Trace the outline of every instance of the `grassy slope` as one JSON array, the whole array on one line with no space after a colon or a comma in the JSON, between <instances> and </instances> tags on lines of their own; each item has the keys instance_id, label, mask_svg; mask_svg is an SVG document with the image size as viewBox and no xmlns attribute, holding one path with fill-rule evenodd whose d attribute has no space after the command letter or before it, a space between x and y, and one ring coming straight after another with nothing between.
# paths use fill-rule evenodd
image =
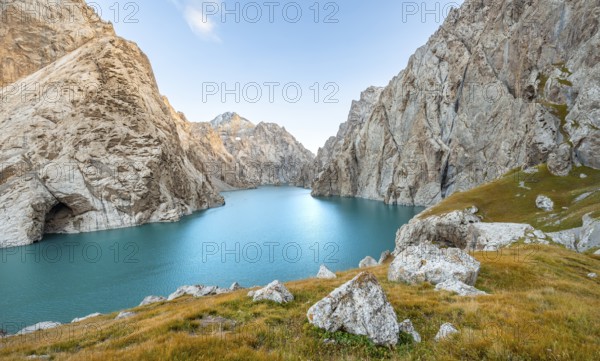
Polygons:
<instances>
[{"instance_id":1,"label":"grassy slope","mask_svg":"<svg viewBox=\"0 0 600 361\"><path fill-rule=\"evenodd\" d=\"M559 177L551 175L548 171L546 165L541 165L537 174L526 174L520 171L514 171L496 181L481 186L466 192L455 193L437 205L426 210L419 217L442 214L454 210L464 209L474 205L479 208L479 215L487 222L504 222L527 223L538 229L549 232L582 226L582 216L590 212L594 218L600 217L600 190L580 202L575 202L576 198L582 194L600 189L600 170L583 167L574 168L570 175L566 177ZM555 202L554 212L545 212L535 207L535 200L540 193L549 197ZM587 178L581 179L579 174L587 174ZM530 189L520 187L522 181L525 187Z\"/></svg>"},{"instance_id":2,"label":"grassy slope","mask_svg":"<svg viewBox=\"0 0 600 361\"><path fill-rule=\"evenodd\" d=\"M494 254L474 253L483 264L477 286L493 295L471 299L434 291L431 285L412 286L387 282L385 265L370 269L380 280L400 319L410 318L424 339L422 344L403 343L394 350L375 347L363 338L339 333L331 335L316 329L307 323L305 314L310 306L360 271L355 270L339 273L336 280L307 280L289 283L288 287L297 298L292 304L252 303L244 291L200 299L184 298L168 303L151 305L136 309L138 315L130 319L114 321L116 313L71 326L19 338L0 340L0 360L19 360L28 355L51 355L54 360L296 360L363 360L367 359L438 360L464 359L469 360L593 360L600 352L600 281L586 278L588 272L600 273L600 257L578 254L553 246L517 246ZM457 338L437 344L431 340L443 322L451 322L463 332ZM225 327L225 332L216 332L216 328L201 326L208 315L216 315L237 321L237 328ZM325 338L338 340L336 344L323 344Z\"/></svg>"}]
</instances>

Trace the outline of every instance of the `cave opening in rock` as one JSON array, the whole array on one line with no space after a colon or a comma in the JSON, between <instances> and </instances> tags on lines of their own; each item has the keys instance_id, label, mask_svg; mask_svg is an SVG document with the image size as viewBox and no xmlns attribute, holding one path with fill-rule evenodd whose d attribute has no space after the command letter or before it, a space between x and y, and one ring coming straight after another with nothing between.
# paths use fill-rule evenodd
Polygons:
<instances>
[{"instance_id":1,"label":"cave opening in rock","mask_svg":"<svg viewBox=\"0 0 600 361\"><path fill-rule=\"evenodd\" d=\"M52 207L50 211L46 215L45 219L44 232L46 234L59 233L63 233L66 227L70 222L73 216L73 210L68 206L62 202L58 202L57 204Z\"/></svg>"}]
</instances>

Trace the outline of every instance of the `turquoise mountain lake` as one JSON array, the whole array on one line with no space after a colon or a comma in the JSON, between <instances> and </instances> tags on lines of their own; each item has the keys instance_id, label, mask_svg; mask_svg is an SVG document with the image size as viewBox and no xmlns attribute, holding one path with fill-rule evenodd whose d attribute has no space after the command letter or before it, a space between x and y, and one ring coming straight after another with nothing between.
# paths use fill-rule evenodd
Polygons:
<instances>
[{"instance_id":1,"label":"turquoise mountain lake","mask_svg":"<svg viewBox=\"0 0 600 361\"><path fill-rule=\"evenodd\" d=\"M396 230L423 208L385 205L381 202L348 198L313 198L308 190L290 187L264 187L259 189L224 193L227 206L195 213L176 223L152 224L131 228L73 235L49 235L41 242L29 246L0 250L0 328L13 333L23 327L43 321L69 322L74 318L96 312L107 313L136 306L148 295L168 295L182 285L199 284L227 287L237 281L243 286L264 285L276 279L287 281L315 276L320 264L325 264L334 271L355 268L367 254L377 259L382 251L393 249Z\"/></svg>"}]
</instances>

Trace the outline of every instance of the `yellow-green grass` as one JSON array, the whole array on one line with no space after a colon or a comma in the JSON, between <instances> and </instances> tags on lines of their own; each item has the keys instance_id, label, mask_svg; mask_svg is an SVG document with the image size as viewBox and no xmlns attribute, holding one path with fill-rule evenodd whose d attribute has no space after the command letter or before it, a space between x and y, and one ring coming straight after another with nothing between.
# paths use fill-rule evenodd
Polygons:
<instances>
[{"instance_id":1,"label":"yellow-green grass","mask_svg":"<svg viewBox=\"0 0 600 361\"><path fill-rule=\"evenodd\" d=\"M338 332L331 335L307 323L306 312L310 306L359 272L355 270L339 273L336 280L309 279L286 284L296 298L291 304L283 305L267 302L253 303L244 290L230 294L196 299L187 297L171 302L151 305L135 309L138 314L132 318L115 321L116 313L83 322L76 326L67 325L55 330L42 331L33 335L0 340L0 360L20 360L29 355L49 355L55 360L281 360L460 360L592 360L600 354L600 280L585 277L590 272L600 273L600 257L575 253L556 246L519 245L494 253L473 253L483 265L476 286L492 294L485 296L465 298L443 292L436 292L431 285L408 285L386 281L387 264L369 269L377 276L400 319L410 318L424 339L421 344L413 344L407 335L401 334L401 343L394 349L373 346L366 338ZM438 344L432 340L442 323L452 322L462 333ZM236 321L236 327L202 328L202 322L210 316L217 316ZM324 339L332 339L335 343L324 344Z\"/></svg>"},{"instance_id":2,"label":"yellow-green grass","mask_svg":"<svg viewBox=\"0 0 600 361\"><path fill-rule=\"evenodd\" d=\"M498 180L483 185L468 191L455 193L438 204L424 211L419 217L424 217L443 214L454 210L458 210L473 206L477 207L484 222L504 222L527 223L538 229L549 232L573 228L581 226L583 215L591 213L592 217L600 217L600 170L583 167L575 167L568 176L564 177L553 176L544 164L538 167L538 173L528 174L521 171L513 171ZM538 195L544 195L550 197L554 202L554 210L550 212L543 211L536 207L536 199ZM590 196L578 202L574 200L586 192L593 192ZM581 178L580 174L585 174L588 178Z\"/></svg>"}]
</instances>

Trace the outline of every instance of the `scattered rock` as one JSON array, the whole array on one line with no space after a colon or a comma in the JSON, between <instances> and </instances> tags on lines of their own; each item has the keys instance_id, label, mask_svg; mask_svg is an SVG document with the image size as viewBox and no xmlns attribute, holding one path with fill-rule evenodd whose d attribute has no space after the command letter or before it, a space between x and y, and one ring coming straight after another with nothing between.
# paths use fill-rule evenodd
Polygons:
<instances>
[{"instance_id":1,"label":"scattered rock","mask_svg":"<svg viewBox=\"0 0 600 361\"><path fill-rule=\"evenodd\" d=\"M230 286L229 290L234 291L236 291L239 290L244 288L237 282L235 282Z\"/></svg>"},{"instance_id":2,"label":"scattered rock","mask_svg":"<svg viewBox=\"0 0 600 361\"><path fill-rule=\"evenodd\" d=\"M411 335L413 338L414 342L419 343L421 342L421 338L420 334L416 331L410 319L406 319L398 324L399 328L399 330L406 333Z\"/></svg>"},{"instance_id":3,"label":"scattered rock","mask_svg":"<svg viewBox=\"0 0 600 361\"><path fill-rule=\"evenodd\" d=\"M61 326L62 324L58 322L46 321L48 322L41 322L31 326L26 327L19 331L16 335L24 335L33 333L38 331L52 329Z\"/></svg>"},{"instance_id":4,"label":"scattered rock","mask_svg":"<svg viewBox=\"0 0 600 361\"><path fill-rule=\"evenodd\" d=\"M254 302L265 300L269 300L278 303L287 303L293 301L294 297L284 285L277 280L275 280L269 284L265 287L254 292L252 296Z\"/></svg>"},{"instance_id":5,"label":"scattered rock","mask_svg":"<svg viewBox=\"0 0 600 361\"><path fill-rule=\"evenodd\" d=\"M1 329L0 330L0 338L3 338L7 336L8 334L7 332Z\"/></svg>"},{"instance_id":6,"label":"scattered rock","mask_svg":"<svg viewBox=\"0 0 600 361\"><path fill-rule=\"evenodd\" d=\"M548 197L543 195L539 195L536 199L536 207L545 211L552 211L554 207L554 202Z\"/></svg>"},{"instance_id":7,"label":"scattered rock","mask_svg":"<svg viewBox=\"0 0 600 361\"><path fill-rule=\"evenodd\" d=\"M437 342L441 341L445 339L446 339L453 334L456 334L460 332L450 323L444 323L440 328L434 339Z\"/></svg>"},{"instance_id":8,"label":"scattered rock","mask_svg":"<svg viewBox=\"0 0 600 361\"><path fill-rule=\"evenodd\" d=\"M147 296L147 297L143 299L144 300L140 303L139 307L155 303L163 302L168 300L164 297L160 296Z\"/></svg>"},{"instance_id":9,"label":"scattered rock","mask_svg":"<svg viewBox=\"0 0 600 361\"><path fill-rule=\"evenodd\" d=\"M84 317L78 318L76 318L71 321L71 323L76 323L80 322L93 318L103 315L100 313L94 313L89 315L88 315Z\"/></svg>"},{"instance_id":10,"label":"scattered rock","mask_svg":"<svg viewBox=\"0 0 600 361\"><path fill-rule=\"evenodd\" d=\"M571 148L568 144L564 143L557 148L549 154L547 162L547 167L551 174L563 177L568 176L572 168L571 153Z\"/></svg>"},{"instance_id":11,"label":"scattered rock","mask_svg":"<svg viewBox=\"0 0 600 361\"><path fill-rule=\"evenodd\" d=\"M471 296L486 295L487 293L483 291L479 290L472 286L466 284L457 280L453 279L437 284L435 290L440 291L438 290L443 290L456 293L460 296Z\"/></svg>"},{"instance_id":12,"label":"scattered rock","mask_svg":"<svg viewBox=\"0 0 600 361\"><path fill-rule=\"evenodd\" d=\"M129 312L123 311L119 313L115 319L116 320L124 319L132 317L138 314L134 312Z\"/></svg>"},{"instance_id":13,"label":"scattered rock","mask_svg":"<svg viewBox=\"0 0 600 361\"><path fill-rule=\"evenodd\" d=\"M580 238L579 242L577 244L577 250L580 252L584 252L593 248L600 247L600 219L591 218L590 214L587 214L582 217L583 225L581 229Z\"/></svg>"},{"instance_id":14,"label":"scattered rock","mask_svg":"<svg viewBox=\"0 0 600 361\"><path fill-rule=\"evenodd\" d=\"M247 293L247 297L254 297L254 294L257 292L254 290L252 290Z\"/></svg>"},{"instance_id":15,"label":"scattered rock","mask_svg":"<svg viewBox=\"0 0 600 361\"><path fill-rule=\"evenodd\" d=\"M580 178L583 179L587 178L588 176L587 175L582 173L581 175L580 173Z\"/></svg>"},{"instance_id":16,"label":"scattered rock","mask_svg":"<svg viewBox=\"0 0 600 361\"><path fill-rule=\"evenodd\" d=\"M587 277L591 279L593 279L597 278L597 274L595 273L588 273Z\"/></svg>"},{"instance_id":17,"label":"scattered rock","mask_svg":"<svg viewBox=\"0 0 600 361\"><path fill-rule=\"evenodd\" d=\"M540 239L546 239L546 237L545 233L540 230L535 230L533 233L534 236Z\"/></svg>"},{"instance_id":18,"label":"scattered rock","mask_svg":"<svg viewBox=\"0 0 600 361\"><path fill-rule=\"evenodd\" d=\"M318 273L316 277L319 279L333 279L337 278L336 274L328 269L325 265L321 265Z\"/></svg>"},{"instance_id":19,"label":"scattered rock","mask_svg":"<svg viewBox=\"0 0 600 361\"><path fill-rule=\"evenodd\" d=\"M375 276L367 272L363 272L333 291L323 299L308 309L307 317L310 323L329 332L335 332L341 330L352 334L367 336L374 344L392 346L398 342L399 327L396 314Z\"/></svg>"},{"instance_id":20,"label":"scattered rock","mask_svg":"<svg viewBox=\"0 0 600 361\"><path fill-rule=\"evenodd\" d=\"M410 246L400 253L396 257L389 267L388 274L389 281L401 281L411 283L429 282L435 284L450 280L458 280L472 286L475 282L480 268L480 263L468 254L457 248L450 248L442 249L430 243L424 243L418 246Z\"/></svg>"},{"instance_id":21,"label":"scattered rock","mask_svg":"<svg viewBox=\"0 0 600 361\"><path fill-rule=\"evenodd\" d=\"M595 250L594 255L600 255L600 249L596 251Z\"/></svg>"},{"instance_id":22,"label":"scattered rock","mask_svg":"<svg viewBox=\"0 0 600 361\"><path fill-rule=\"evenodd\" d=\"M391 252L388 250L385 251L381 253L378 264L382 264L391 256Z\"/></svg>"},{"instance_id":23,"label":"scattered rock","mask_svg":"<svg viewBox=\"0 0 600 361\"><path fill-rule=\"evenodd\" d=\"M585 199L594 193L592 192L585 192L574 199L575 204L576 203L581 201Z\"/></svg>"},{"instance_id":24,"label":"scattered rock","mask_svg":"<svg viewBox=\"0 0 600 361\"><path fill-rule=\"evenodd\" d=\"M364 268L376 266L378 265L378 263L375 259L370 256L368 256L361 260L359 264L359 268Z\"/></svg>"},{"instance_id":25,"label":"scattered rock","mask_svg":"<svg viewBox=\"0 0 600 361\"><path fill-rule=\"evenodd\" d=\"M215 286L193 285L195 286L182 286L178 288L175 292L168 296L167 300L170 301L185 295L190 295L194 297L205 297L205 296L221 294L231 292L227 289L223 289L219 287Z\"/></svg>"}]
</instances>

